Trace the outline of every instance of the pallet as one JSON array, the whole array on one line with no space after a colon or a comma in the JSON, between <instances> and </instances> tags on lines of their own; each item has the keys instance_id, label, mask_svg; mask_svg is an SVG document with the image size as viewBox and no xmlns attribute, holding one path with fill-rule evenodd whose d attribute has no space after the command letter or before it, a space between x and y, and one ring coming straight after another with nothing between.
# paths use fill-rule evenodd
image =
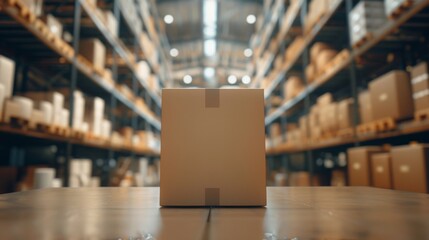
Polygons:
<instances>
[{"instance_id":1,"label":"pallet","mask_svg":"<svg viewBox=\"0 0 429 240\"><path fill-rule=\"evenodd\" d=\"M20 0L8 0L7 3L9 6L17 8L18 11L20 15L30 23L33 23L37 18L33 12Z\"/></svg>"},{"instance_id":2,"label":"pallet","mask_svg":"<svg viewBox=\"0 0 429 240\"><path fill-rule=\"evenodd\" d=\"M343 138L352 138L354 135L354 128L344 128L346 129L342 129L338 130L337 135L338 137Z\"/></svg>"},{"instance_id":3,"label":"pallet","mask_svg":"<svg viewBox=\"0 0 429 240\"><path fill-rule=\"evenodd\" d=\"M39 132L50 133L50 125L48 124L40 123L36 123L35 129Z\"/></svg>"},{"instance_id":4,"label":"pallet","mask_svg":"<svg viewBox=\"0 0 429 240\"><path fill-rule=\"evenodd\" d=\"M358 41L353 44L353 48L360 48L362 46L371 39L373 38L371 37L373 37L371 33L368 33L364 36Z\"/></svg>"},{"instance_id":5,"label":"pallet","mask_svg":"<svg viewBox=\"0 0 429 240\"><path fill-rule=\"evenodd\" d=\"M10 125L15 128L20 128L18 129L26 130L28 129L30 124L28 119L24 119L19 117L15 117L11 116L10 119Z\"/></svg>"},{"instance_id":6,"label":"pallet","mask_svg":"<svg viewBox=\"0 0 429 240\"><path fill-rule=\"evenodd\" d=\"M388 15L389 19L395 19L402 15L403 13L413 5L413 0L405 0L395 9Z\"/></svg>"},{"instance_id":7,"label":"pallet","mask_svg":"<svg viewBox=\"0 0 429 240\"><path fill-rule=\"evenodd\" d=\"M376 125L372 122L370 123L366 123L358 125L356 129L357 133L357 135L362 135L375 134L376 132Z\"/></svg>"},{"instance_id":8,"label":"pallet","mask_svg":"<svg viewBox=\"0 0 429 240\"><path fill-rule=\"evenodd\" d=\"M70 133L70 129L66 127L63 127L55 125L51 125L49 128L49 133L56 135L67 137L69 137Z\"/></svg>"},{"instance_id":9,"label":"pallet","mask_svg":"<svg viewBox=\"0 0 429 240\"><path fill-rule=\"evenodd\" d=\"M428 120L429 118L429 109L424 109L426 110L420 110L415 112L414 117L415 121L419 121L417 122Z\"/></svg>"},{"instance_id":10,"label":"pallet","mask_svg":"<svg viewBox=\"0 0 429 240\"><path fill-rule=\"evenodd\" d=\"M376 131L379 132L384 132L391 131L396 129L397 124L395 120L396 119L390 118L385 118L380 120L374 121L376 127Z\"/></svg>"},{"instance_id":11,"label":"pallet","mask_svg":"<svg viewBox=\"0 0 429 240\"><path fill-rule=\"evenodd\" d=\"M72 130L70 132L71 137L77 139L81 140L85 139L86 133L82 131Z\"/></svg>"}]
</instances>

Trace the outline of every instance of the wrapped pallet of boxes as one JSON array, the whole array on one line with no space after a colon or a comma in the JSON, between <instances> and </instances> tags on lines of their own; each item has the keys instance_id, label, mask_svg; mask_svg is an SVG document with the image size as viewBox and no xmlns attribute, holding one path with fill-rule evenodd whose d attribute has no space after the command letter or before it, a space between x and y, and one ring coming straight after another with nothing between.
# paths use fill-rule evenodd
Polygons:
<instances>
[{"instance_id":1,"label":"wrapped pallet of boxes","mask_svg":"<svg viewBox=\"0 0 429 240\"><path fill-rule=\"evenodd\" d=\"M88 39L84 39L80 41L79 46L79 53L91 63L92 63L95 69L99 71L103 71L105 68L106 53L106 49L102 42L99 39L95 38L92 38Z\"/></svg>"},{"instance_id":2,"label":"wrapped pallet of boxes","mask_svg":"<svg viewBox=\"0 0 429 240\"><path fill-rule=\"evenodd\" d=\"M59 92L56 91L52 92L27 92L23 94L25 96L33 100L39 104L39 109L42 110L42 105L49 105L41 102L48 102L52 104L52 119L50 122L50 124L57 126L61 125L63 121L63 114L64 102L65 100L64 95ZM48 108L50 107L45 107Z\"/></svg>"},{"instance_id":3,"label":"wrapped pallet of boxes","mask_svg":"<svg viewBox=\"0 0 429 240\"><path fill-rule=\"evenodd\" d=\"M32 115L33 107L34 104L32 100L28 98L20 96L15 96L10 99L5 100L4 113L4 122L9 123L10 123L12 118L15 118L21 120L26 121L29 123Z\"/></svg>"},{"instance_id":4,"label":"wrapped pallet of boxes","mask_svg":"<svg viewBox=\"0 0 429 240\"><path fill-rule=\"evenodd\" d=\"M289 100L294 98L301 93L304 89L304 85L302 81L299 77L294 76L290 76L292 77L289 77L284 85L284 92L286 96L286 100Z\"/></svg>"},{"instance_id":5,"label":"wrapped pallet of boxes","mask_svg":"<svg viewBox=\"0 0 429 240\"><path fill-rule=\"evenodd\" d=\"M48 27L51 33L55 36L59 38L62 38L63 32L63 26L60 21L51 14L48 14L42 18Z\"/></svg>"},{"instance_id":6,"label":"wrapped pallet of boxes","mask_svg":"<svg viewBox=\"0 0 429 240\"><path fill-rule=\"evenodd\" d=\"M411 86L408 75L405 71L394 70L370 82L369 89L371 98L372 114L374 120L378 120L388 118L392 118L395 120L401 120L412 116L414 111L414 104L412 99Z\"/></svg>"},{"instance_id":7,"label":"wrapped pallet of boxes","mask_svg":"<svg viewBox=\"0 0 429 240\"><path fill-rule=\"evenodd\" d=\"M394 147L391 150L392 160L393 188L397 190L406 191L416 192L421 193L429 193L429 180L428 176L429 170L429 145L419 144L412 144L410 145Z\"/></svg>"},{"instance_id":8,"label":"wrapped pallet of boxes","mask_svg":"<svg viewBox=\"0 0 429 240\"><path fill-rule=\"evenodd\" d=\"M348 149L348 166L349 186L372 186L371 169L371 158L373 154L381 153L384 152L382 148L377 146L367 146L363 147L357 147Z\"/></svg>"},{"instance_id":9,"label":"wrapped pallet of boxes","mask_svg":"<svg viewBox=\"0 0 429 240\"><path fill-rule=\"evenodd\" d=\"M353 109L354 103L353 99L349 98L341 101L338 104L338 128L340 129L344 129L353 127L353 117L354 117L353 113Z\"/></svg>"},{"instance_id":10,"label":"wrapped pallet of boxes","mask_svg":"<svg viewBox=\"0 0 429 240\"><path fill-rule=\"evenodd\" d=\"M429 65L427 62L423 62L411 69L412 87L414 103L416 113L422 112L426 114L426 116L429 115Z\"/></svg>"},{"instance_id":11,"label":"wrapped pallet of boxes","mask_svg":"<svg viewBox=\"0 0 429 240\"><path fill-rule=\"evenodd\" d=\"M355 45L362 41L366 40L372 37L385 23L387 19L384 13L384 3L382 2L363 0L358 3L351 11L348 16L349 20L349 32L352 45Z\"/></svg>"},{"instance_id":12,"label":"wrapped pallet of boxes","mask_svg":"<svg viewBox=\"0 0 429 240\"><path fill-rule=\"evenodd\" d=\"M102 124L104 113L105 104L104 100L98 97L94 97L96 98L86 98L85 100L86 104L84 116L85 122L87 122L89 126L89 132L95 136L100 137L102 132Z\"/></svg>"},{"instance_id":13,"label":"wrapped pallet of boxes","mask_svg":"<svg viewBox=\"0 0 429 240\"><path fill-rule=\"evenodd\" d=\"M359 105L360 122L363 123L368 123L372 121L373 121L372 112L372 108L371 99L369 91L363 91L365 92L361 92L358 97Z\"/></svg>"},{"instance_id":14,"label":"wrapped pallet of boxes","mask_svg":"<svg viewBox=\"0 0 429 240\"><path fill-rule=\"evenodd\" d=\"M15 62L12 60L4 56L0 55L0 84L2 84L4 88L4 96L5 98L9 98L12 96L13 92L14 79L15 67Z\"/></svg>"},{"instance_id":15,"label":"wrapped pallet of boxes","mask_svg":"<svg viewBox=\"0 0 429 240\"><path fill-rule=\"evenodd\" d=\"M45 101L36 101L32 112L32 116L30 122L30 128L36 129L39 124L40 124L44 126L48 126L52 125L53 117L53 106L51 102Z\"/></svg>"},{"instance_id":16,"label":"wrapped pallet of boxes","mask_svg":"<svg viewBox=\"0 0 429 240\"><path fill-rule=\"evenodd\" d=\"M103 14L106 26L110 32L111 33L116 37L117 37L118 31L118 22L114 15L111 11L104 11Z\"/></svg>"},{"instance_id":17,"label":"wrapped pallet of boxes","mask_svg":"<svg viewBox=\"0 0 429 240\"><path fill-rule=\"evenodd\" d=\"M392 189L392 176L391 157L390 153L376 153L378 154L373 154L371 157L371 170L372 186L380 188Z\"/></svg>"}]
</instances>

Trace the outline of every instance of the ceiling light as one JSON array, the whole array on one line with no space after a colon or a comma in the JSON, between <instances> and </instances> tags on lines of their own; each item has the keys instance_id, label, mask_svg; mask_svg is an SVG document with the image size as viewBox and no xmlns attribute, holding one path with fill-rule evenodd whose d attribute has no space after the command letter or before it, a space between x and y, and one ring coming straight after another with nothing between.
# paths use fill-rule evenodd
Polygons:
<instances>
[{"instance_id":1,"label":"ceiling light","mask_svg":"<svg viewBox=\"0 0 429 240\"><path fill-rule=\"evenodd\" d=\"M170 56L175 57L177 57L179 55L179 51L175 48L172 48L170 51Z\"/></svg>"},{"instance_id":2,"label":"ceiling light","mask_svg":"<svg viewBox=\"0 0 429 240\"><path fill-rule=\"evenodd\" d=\"M233 75L229 75L227 80L229 84L235 84L237 81L237 77Z\"/></svg>"},{"instance_id":3,"label":"ceiling light","mask_svg":"<svg viewBox=\"0 0 429 240\"><path fill-rule=\"evenodd\" d=\"M204 76L206 79L210 79L214 77L215 73L215 69L211 67L207 67L209 68L204 68Z\"/></svg>"},{"instance_id":4,"label":"ceiling light","mask_svg":"<svg viewBox=\"0 0 429 240\"><path fill-rule=\"evenodd\" d=\"M186 84L188 84L192 83L192 76L188 75L185 75L183 78L183 82Z\"/></svg>"},{"instance_id":5,"label":"ceiling light","mask_svg":"<svg viewBox=\"0 0 429 240\"><path fill-rule=\"evenodd\" d=\"M246 19L247 23L250 24L254 24L256 22L256 18L255 15L251 14L249 14Z\"/></svg>"},{"instance_id":6,"label":"ceiling light","mask_svg":"<svg viewBox=\"0 0 429 240\"><path fill-rule=\"evenodd\" d=\"M211 57L215 55L216 53L216 40L213 39L209 39L204 41L204 55L208 57Z\"/></svg>"},{"instance_id":7,"label":"ceiling light","mask_svg":"<svg viewBox=\"0 0 429 240\"><path fill-rule=\"evenodd\" d=\"M241 80L243 84L249 84L251 82L251 78L247 75L243 76Z\"/></svg>"},{"instance_id":8,"label":"ceiling light","mask_svg":"<svg viewBox=\"0 0 429 240\"><path fill-rule=\"evenodd\" d=\"M245 57L251 57L253 53L253 51L249 48L248 48L244 50L244 53Z\"/></svg>"},{"instance_id":9,"label":"ceiling light","mask_svg":"<svg viewBox=\"0 0 429 240\"><path fill-rule=\"evenodd\" d=\"M164 21L166 24L170 24L174 22L174 17L171 15L169 14L164 16Z\"/></svg>"}]
</instances>

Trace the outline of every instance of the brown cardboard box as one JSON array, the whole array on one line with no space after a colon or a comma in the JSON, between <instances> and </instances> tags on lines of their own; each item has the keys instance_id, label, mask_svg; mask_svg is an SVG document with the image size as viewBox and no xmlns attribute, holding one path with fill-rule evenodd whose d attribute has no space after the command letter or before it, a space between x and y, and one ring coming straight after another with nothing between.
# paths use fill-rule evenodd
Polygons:
<instances>
[{"instance_id":1,"label":"brown cardboard box","mask_svg":"<svg viewBox=\"0 0 429 240\"><path fill-rule=\"evenodd\" d=\"M313 127L319 126L320 122L319 109L317 105L315 105L311 107L309 115L309 123L310 129L315 128Z\"/></svg>"},{"instance_id":2,"label":"brown cardboard box","mask_svg":"<svg viewBox=\"0 0 429 240\"><path fill-rule=\"evenodd\" d=\"M315 65L317 74L318 74L322 73L325 69L326 64L330 62L338 53L336 50L328 49L324 50L322 50L317 57L315 61Z\"/></svg>"},{"instance_id":3,"label":"brown cardboard box","mask_svg":"<svg viewBox=\"0 0 429 240\"><path fill-rule=\"evenodd\" d=\"M309 83L313 82L316 78L316 69L314 64L310 64L306 67L305 71L307 82L308 83Z\"/></svg>"},{"instance_id":4,"label":"brown cardboard box","mask_svg":"<svg viewBox=\"0 0 429 240\"><path fill-rule=\"evenodd\" d=\"M270 136L273 137L278 137L282 135L282 132L281 127L279 123L275 123L271 124L270 132Z\"/></svg>"},{"instance_id":5,"label":"brown cardboard box","mask_svg":"<svg viewBox=\"0 0 429 240\"><path fill-rule=\"evenodd\" d=\"M415 108L416 111L424 110L428 110L429 108L429 66L427 62L422 62L413 68L411 71L413 96Z\"/></svg>"},{"instance_id":6,"label":"brown cardboard box","mask_svg":"<svg viewBox=\"0 0 429 240\"><path fill-rule=\"evenodd\" d=\"M348 149L348 164L349 186L372 186L371 171L371 166L370 161L372 154L384 152L381 147L373 146L367 146L363 147L359 147L353 148Z\"/></svg>"},{"instance_id":7,"label":"brown cardboard box","mask_svg":"<svg viewBox=\"0 0 429 240\"><path fill-rule=\"evenodd\" d=\"M353 110L354 102L352 98L351 98L340 101L338 104L338 127L339 129L343 129L353 127Z\"/></svg>"},{"instance_id":8,"label":"brown cardboard box","mask_svg":"<svg viewBox=\"0 0 429 240\"><path fill-rule=\"evenodd\" d=\"M116 37L117 37L118 31L118 22L114 15L111 11L103 11L103 15L104 17L105 23L110 32Z\"/></svg>"},{"instance_id":9,"label":"brown cardboard box","mask_svg":"<svg viewBox=\"0 0 429 240\"><path fill-rule=\"evenodd\" d=\"M299 77L293 76L291 77L289 77L284 85L284 91L286 99L289 100L294 98L300 93L304 90L304 86L302 81Z\"/></svg>"},{"instance_id":10,"label":"brown cardboard box","mask_svg":"<svg viewBox=\"0 0 429 240\"><path fill-rule=\"evenodd\" d=\"M372 81L369 85L370 95L371 97L372 113L374 120L377 120L390 117L396 120L405 119L413 115L414 109L411 91L411 86L407 72L396 70L388 73Z\"/></svg>"},{"instance_id":11,"label":"brown cardboard box","mask_svg":"<svg viewBox=\"0 0 429 240\"><path fill-rule=\"evenodd\" d=\"M289 185L292 186L311 186L310 174L307 172L294 172L290 174L290 178Z\"/></svg>"},{"instance_id":12,"label":"brown cardboard box","mask_svg":"<svg viewBox=\"0 0 429 240\"><path fill-rule=\"evenodd\" d=\"M84 39L80 41L79 49L79 53L83 56L93 64L95 68L102 70L105 68L106 50L105 46L103 44L99 39L95 38L91 38L89 39Z\"/></svg>"},{"instance_id":13,"label":"brown cardboard box","mask_svg":"<svg viewBox=\"0 0 429 240\"><path fill-rule=\"evenodd\" d=\"M300 135L301 133L301 139L304 140L308 138L308 125L307 127L308 122L306 121L308 121L308 117L306 116L302 116L299 120L299 128L301 132Z\"/></svg>"},{"instance_id":14,"label":"brown cardboard box","mask_svg":"<svg viewBox=\"0 0 429 240\"><path fill-rule=\"evenodd\" d=\"M391 161L391 158L390 153L376 153L378 154L373 154L371 157L371 170L372 182L372 186L382 188L391 189L392 187Z\"/></svg>"},{"instance_id":15,"label":"brown cardboard box","mask_svg":"<svg viewBox=\"0 0 429 240\"><path fill-rule=\"evenodd\" d=\"M330 93L326 93L317 98L317 104L320 106L327 105L333 102L333 95Z\"/></svg>"},{"instance_id":16,"label":"brown cardboard box","mask_svg":"<svg viewBox=\"0 0 429 240\"><path fill-rule=\"evenodd\" d=\"M410 145L395 147L391 149L392 156L392 162L393 184L394 189L399 190L423 193L428 193L428 173L429 169L428 167L429 145L412 144L414 145Z\"/></svg>"},{"instance_id":17,"label":"brown cardboard box","mask_svg":"<svg viewBox=\"0 0 429 240\"><path fill-rule=\"evenodd\" d=\"M373 121L371 99L369 91L365 91L360 93L358 98L359 102L359 111L361 123L368 123L372 121Z\"/></svg>"},{"instance_id":18,"label":"brown cardboard box","mask_svg":"<svg viewBox=\"0 0 429 240\"><path fill-rule=\"evenodd\" d=\"M326 115L326 121L327 131L334 131L338 130L339 125L338 124L338 104L335 102L333 102L333 103L326 105L324 114Z\"/></svg>"},{"instance_id":19,"label":"brown cardboard box","mask_svg":"<svg viewBox=\"0 0 429 240\"><path fill-rule=\"evenodd\" d=\"M314 43L310 50L310 59L312 63L315 63L317 59L317 58L322 51L325 50L331 49L331 48L328 44L321 42L318 42Z\"/></svg>"},{"instance_id":20,"label":"brown cardboard box","mask_svg":"<svg viewBox=\"0 0 429 240\"><path fill-rule=\"evenodd\" d=\"M162 128L160 199L161 206L205 206L209 205L234 206L262 206L266 204L266 171L264 135L264 101L262 89L163 89L162 96Z\"/></svg>"}]
</instances>

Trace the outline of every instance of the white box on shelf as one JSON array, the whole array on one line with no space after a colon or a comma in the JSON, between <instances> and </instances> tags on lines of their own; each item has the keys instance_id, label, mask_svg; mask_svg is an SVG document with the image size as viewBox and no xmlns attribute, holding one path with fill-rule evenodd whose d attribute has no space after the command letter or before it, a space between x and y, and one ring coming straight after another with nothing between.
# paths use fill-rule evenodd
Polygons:
<instances>
[{"instance_id":1,"label":"white box on shelf","mask_svg":"<svg viewBox=\"0 0 429 240\"><path fill-rule=\"evenodd\" d=\"M103 17L104 15L106 25L110 32L116 37L117 37L118 33L118 22L114 15L111 11L104 11L103 13Z\"/></svg>"},{"instance_id":2,"label":"white box on shelf","mask_svg":"<svg viewBox=\"0 0 429 240\"><path fill-rule=\"evenodd\" d=\"M43 112L42 110L34 109L33 108L30 120L30 127L32 128L36 128L37 124L42 123L44 123L44 117Z\"/></svg>"},{"instance_id":3,"label":"white box on shelf","mask_svg":"<svg viewBox=\"0 0 429 240\"><path fill-rule=\"evenodd\" d=\"M48 124L48 125L52 124L53 114L53 105L51 102L45 101L40 101L39 104L39 108L43 113L43 124Z\"/></svg>"},{"instance_id":4,"label":"white box on shelf","mask_svg":"<svg viewBox=\"0 0 429 240\"><path fill-rule=\"evenodd\" d=\"M27 92L23 94L25 96L32 99L37 102L40 101L44 101L51 102L52 104L52 117L51 124L56 125L60 125L62 121L62 110L64 107L64 95L58 92L52 91L50 92Z\"/></svg>"},{"instance_id":5,"label":"white box on shelf","mask_svg":"<svg viewBox=\"0 0 429 240\"><path fill-rule=\"evenodd\" d=\"M139 61L137 64L136 72L137 72L138 77L144 80L145 80L149 77L150 73L150 69L149 66L146 61Z\"/></svg>"},{"instance_id":6,"label":"white box on shelf","mask_svg":"<svg viewBox=\"0 0 429 240\"><path fill-rule=\"evenodd\" d=\"M87 103L87 107L85 107L85 120L89 125L89 130L96 136L101 136L102 130L102 124L104 112L105 104L104 100L98 97L94 97L96 98L91 98L86 101Z\"/></svg>"},{"instance_id":7,"label":"white box on shelf","mask_svg":"<svg viewBox=\"0 0 429 240\"><path fill-rule=\"evenodd\" d=\"M59 22L59 20L52 15L51 14L47 14L43 19L46 24L51 32L51 33L60 38L62 38L63 29L63 25Z\"/></svg>"},{"instance_id":8,"label":"white box on shelf","mask_svg":"<svg viewBox=\"0 0 429 240\"><path fill-rule=\"evenodd\" d=\"M69 121L70 113L68 109L62 109L61 114L61 122L59 126L63 127L65 128L69 126Z\"/></svg>"},{"instance_id":9,"label":"white box on shelf","mask_svg":"<svg viewBox=\"0 0 429 240\"><path fill-rule=\"evenodd\" d=\"M349 32L351 41L353 45L366 37L368 38L383 26L387 20L387 19L384 13L384 2L360 1L351 11L348 16L349 22Z\"/></svg>"},{"instance_id":10,"label":"white box on shelf","mask_svg":"<svg viewBox=\"0 0 429 240\"><path fill-rule=\"evenodd\" d=\"M15 62L12 60L4 56L0 55L0 84L3 84L5 90L4 91L4 95L6 98L12 96L15 67Z\"/></svg>"}]
</instances>

